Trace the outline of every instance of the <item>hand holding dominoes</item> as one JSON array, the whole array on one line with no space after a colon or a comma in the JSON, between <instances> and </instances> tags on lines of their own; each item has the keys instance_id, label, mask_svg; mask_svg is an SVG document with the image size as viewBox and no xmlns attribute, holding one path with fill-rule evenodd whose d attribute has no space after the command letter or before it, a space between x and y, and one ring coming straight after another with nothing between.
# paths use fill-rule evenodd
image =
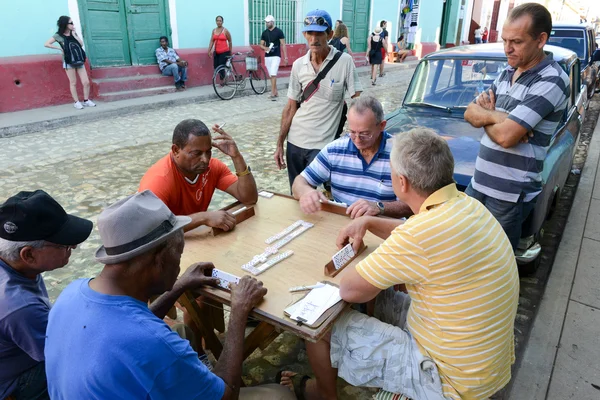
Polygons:
<instances>
[{"instance_id":1,"label":"hand holding dominoes","mask_svg":"<svg viewBox=\"0 0 600 400\"><path fill-rule=\"evenodd\" d=\"M336 242L337 247L341 249L348 244L351 243L355 253L359 253L358 252L362 245L364 236L366 235L367 229L367 225L368 217L361 217L354 220L349 224L342 229L338 235Z\"/></svg>"},{"instance_id":2,"label":"hand holding dominoes","mask_svg":"<svg viewBox=\"0 0 600 400\"><path fill-rule=\"evenodd\" d=\"M214 264L209 262L200 262L191 265L177 281L177 284L185 290L192 290L197 289L203 286L218 286L218 279L214 277L209 272L214 269Z\"/></svg>"}]
</instances>

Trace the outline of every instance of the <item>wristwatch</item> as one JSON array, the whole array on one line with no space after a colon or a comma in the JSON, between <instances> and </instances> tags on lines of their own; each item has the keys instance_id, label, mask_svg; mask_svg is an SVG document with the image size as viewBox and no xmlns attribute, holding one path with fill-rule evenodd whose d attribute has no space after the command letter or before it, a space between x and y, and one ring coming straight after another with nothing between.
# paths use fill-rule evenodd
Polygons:
<instances>
[{"instance_id":1,"label":"wristwatch","mask_svg":"<svg viewBox=\"0 0 600 400\"><path fill-rule=\"evenodd\" d=\"M242 177L246 175L251 174L252 170L251 170L250 166L246 166L248 167L243 171L238 173L236 170L236 174L238 177Z\"/></svg>"},{"instance_id":2,"label":"wristwatch","mask_svg":"<svg viewBox=\"0 0 600 400\"><path fill-rule=\"evenodd\" d=\"M379 209L379 215L383 215L384 213L384 203L380 201L379 201L377 202L376 203L376 204Z\"/></svg>"}]
</instances>

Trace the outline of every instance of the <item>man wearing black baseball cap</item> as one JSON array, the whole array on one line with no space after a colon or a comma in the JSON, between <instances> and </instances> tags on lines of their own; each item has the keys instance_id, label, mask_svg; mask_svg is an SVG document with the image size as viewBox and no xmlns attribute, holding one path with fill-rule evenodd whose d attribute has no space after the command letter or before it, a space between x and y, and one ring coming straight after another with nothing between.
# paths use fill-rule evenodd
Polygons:
<instances>
[{"instance_id":1,"label":"man wearing black baseball cap","mask_svg":"<svg viewBox=\"0 0 600 400\"><path fill-rule=\"evenodd\" d=\"M46 380L44 351L46 331L50 304L45 285L41 273L64 267L68 262L72 249L87 239L91 232L93 225L91 221L67 214L60 204L44 191L39 190L32 192L21 192L10 198L0 206L0 294L0 381L0 399L11 396L17 399L49 399Z\"/></svg>"}]
</instances>

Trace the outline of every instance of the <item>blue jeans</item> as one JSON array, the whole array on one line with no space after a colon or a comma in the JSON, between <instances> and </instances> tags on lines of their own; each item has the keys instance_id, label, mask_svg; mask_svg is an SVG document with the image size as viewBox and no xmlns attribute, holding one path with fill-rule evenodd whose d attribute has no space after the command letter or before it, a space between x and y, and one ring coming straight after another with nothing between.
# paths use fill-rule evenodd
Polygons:
<instances>
[{"instance_id":1,"label":"blue jeans","mask_svg":"<svg viewBox=\"0 0 600 400\"><path fill-rule=\"evenodd\" d=\"M474 189L470 182L465 191L466 194L482 203L499 222L509 239L514 252L517 248L521 237L522 225L533 209L537 198L529 202L523 202L524 194L521 195L516 203L497 199L488 196Z\"/></svg>"},{"instance_id":2,"label":"blue jeans","mask_svg":"<svg viewBox=\"0 0 600 400\"><path fill-rule=\"evenodd\" d=\"M47 389L47 383L45 371L45 362L40 362L34 367L28 370L19 376L16 389L11 395L17 400L49 400L50 398Z\"/></svg>"},{"instance_id":3,"label":"blue jeans","mask_svg":"<svg viewBox=\"0 0 600 400\"><path fill-rule=\"evenodd\" d=\"M186 82L187 80L187 67L182 67L176 64L177 63L173 63L166 66L162 71L162 76L173 76L176 85L179 81Z\"/></svg>"}]
</instances>

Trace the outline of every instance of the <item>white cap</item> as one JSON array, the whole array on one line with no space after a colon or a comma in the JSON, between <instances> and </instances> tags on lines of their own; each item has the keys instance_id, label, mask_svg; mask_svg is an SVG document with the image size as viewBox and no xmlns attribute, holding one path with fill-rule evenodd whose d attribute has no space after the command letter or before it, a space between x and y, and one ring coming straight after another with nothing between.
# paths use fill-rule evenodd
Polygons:
<instances>
[{"instance_id":1,"label":"white cap","mask_svg":"<svg viewBox=\"0 0 600 400\"><path fill-rule=\"evenodd\" d=\"M275 18L271 15L269 15L265 18L265 22L275 22Z\"/></svg>"}]
</instances>

